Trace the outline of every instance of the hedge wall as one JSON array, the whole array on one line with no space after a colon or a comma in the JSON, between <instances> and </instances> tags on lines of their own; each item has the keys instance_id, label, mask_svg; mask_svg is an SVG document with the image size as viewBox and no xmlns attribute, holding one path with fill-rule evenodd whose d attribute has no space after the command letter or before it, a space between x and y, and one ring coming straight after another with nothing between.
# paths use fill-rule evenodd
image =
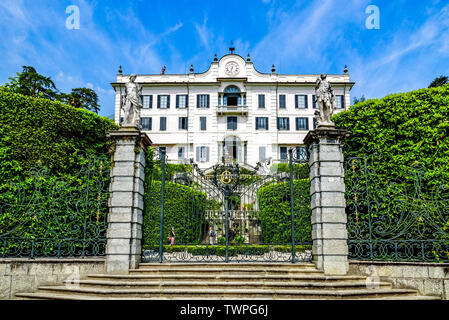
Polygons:
<instances>
[{"instance_id":1,"label":"hedge wall","mask_svg":"<svg viewBox=\"0 0 449 320\"><path fill-rule=\"evenodd\" d=\"M265 186L259 189L258 194L258 201L259 205L263 239L263 243L291 243L291 215L290 186L289 182L283 182ZM296 243L302 243L311 241L311 223L310 219L311 215L310 206L310 184L308 179L293 180L294 208L294 226Z\"/></svg>"},{"instance_id":2,"label":"hedge wall","mask_svg":"<svg viewBox=\"0 0 449 320\"><path fill-rule=\"evenodd\" d=\"M164 197L163 243L169 243L168 236L172 226L175 231L175 243L190 244L197 244L201 242L201 237L204 232L206 201L206 194L186 186L167 181L165 182ZM148 181L145 190L144 228L143 236L145 249L159 244L160 228L160 209L161 187L161 181Z\"/></svg>"},{"instance_id":3,"label":"hedge wall","mask_svg":"<svg viewBox=\"0 0 449 320\"><path fill-rule=\"evenodd\" d=\"M100 254L104 252L110 160L107 154L109 142L106 136L107 131L119 128L113 122L92 112L71 107L58 102L45 99L28 97L5 90L0 90L0 255L7 256L29 255L33 246L34 256ZM67 242L60 239L72 239Z\"/></svg>"},{"instance_id":4,"label":"hedge wall","mask_svg":"<svg viewBox=\"0 0 449 320\"><path fill-rule=\"evenodd\" d=\"M80 161L86 158L83 154L90 154L107 153L109 142L106 136L106 132L119 128L110 119L98 116L93 112L68 106L56 101L39 98L33 98L5 90L0 90L0 183L16 177L21 177L38 163L48 168L53 172L65 172L79 168Z\"/></svg>"},{"instance_id":5,"label":"hedge wall","mask_svg":"<svg viewBox=\"0 0 449 320\"><path fill-rule=\"evenodd\" d=\"M373 99L354 105L346 111L334 115L332 119L337 127L346 128L352 135L344 141L344 158L355 157L367 157L375 154L374 168L376 173L392 179L406 177L409 166L419 165L429 172L428 181L431 185L437 185L449 177L449 84L437 88L423 89L410 92L390 95L380 99Z\"/></svg>"},{"instance_id":6,"label":"hedge wall","mask_svg":"<svg viewBox=\"0 0 449 320\"><path fill-rule=\"evenodd\" d=\"M334 115L332 119L338 127L348 129L351 134L344 142L344 155L347 160L353 157L360 157L366 159L367 172L363 172L363 163L355 161L347 167L345 180L346 186L346 197L350 239L364 239L369 237L367 224L368 218L368 207L371 212L373 227L373 239L394 239L395 241L403 239L448 239L447 232L449 217L449 133L449 84L436 88L422 89L410 92L390 95L380 99L372 99L354 105L346 111ZM422 252L418 249L420 257Z\"/></svg>"},{"instance_id":7,"label":"hedge wall","mask_svg":"<svg viewBox=\"0 0 449 320\"><path fill-rule=\"evenodd\" d=\"M310 171L309 172L309 167L307 163L293 163L293 175L294 179L298 180L299 179L308 179ZM290 167L288 163L275 163L277 164L272 164L270 167L270 171L273 172L284 172L289 174L290 170Z\"/></svg>"}]
</instances>

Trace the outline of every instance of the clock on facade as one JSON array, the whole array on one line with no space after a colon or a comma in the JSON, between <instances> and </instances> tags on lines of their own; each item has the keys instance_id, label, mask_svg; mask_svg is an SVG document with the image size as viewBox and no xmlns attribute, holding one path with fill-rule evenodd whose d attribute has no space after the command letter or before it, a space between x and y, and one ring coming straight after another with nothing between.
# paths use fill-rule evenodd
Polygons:
<instances>
[{"instance_id":1,"label":"clock on facade","mask_svg":"<svg viewBox=\"0 0 449 320\"><path fill-rule=\"evenodd\" d=\"M235 76L239 71L239 67L237 63L233 61L229 62L225 65L225 70L226 74L227 74L231 76Z\"/></svg>"}]
</instances>

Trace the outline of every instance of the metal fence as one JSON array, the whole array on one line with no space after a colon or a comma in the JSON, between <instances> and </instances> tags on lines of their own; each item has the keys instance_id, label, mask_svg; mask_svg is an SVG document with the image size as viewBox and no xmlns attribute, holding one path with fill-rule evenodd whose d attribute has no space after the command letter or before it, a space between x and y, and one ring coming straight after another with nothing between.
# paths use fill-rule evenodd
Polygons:
<instances>
[{"instance_id":1,"label":"metal fence","mask_svg":"<svg viewBox=\"0 0 449 320\"><path fill-rule=\"evenodd\" d=\"M105 254L110 173L110 161L108 155L85 158L79 168L70 172L56 174L44 167L38 166L30 171L23 181L3 185L0 197L0 257L27 257L31 258L40 257L74 257L101 256Z\"/></svg>"},{"instance_id":2,"label":"metal fence","mask_svg":"<svg viewBox=\"0 0 449 320\"><path fill-rule=\"evenodd\" d=\"M236 163L219 163L210 168L201 169L192 161L187 165L179 165L167 164L166 154L157 150L153 168L148 168L146 176L145 205L144 224L143 261L178 262L298 262L311 260L311 239L310 206L307 155L296 153L294 149L289 151L289 162L284 164L260 163L255 167ZM175 238L172 242L172 227ZM211 237L212 229L215 235Z\"/></svg>"},{"instance_id":3,"label":"metal fence","mask_svg":"<svg viewBox=\"0 0 449 320\"><path fill-rule=\"evenodd\" d=\"M430 172L417 165L407 168L401 176L397 178L391 176L386 172L382 174L373 169L381 167L374 157L370 158L351 158L346 161L346 174L345 178L348 221L348 234L349 258L361 260L423 261L432 262L449 262L449 184L444 178L435 176L435 172Z\"/></svg>"}]
</instances>

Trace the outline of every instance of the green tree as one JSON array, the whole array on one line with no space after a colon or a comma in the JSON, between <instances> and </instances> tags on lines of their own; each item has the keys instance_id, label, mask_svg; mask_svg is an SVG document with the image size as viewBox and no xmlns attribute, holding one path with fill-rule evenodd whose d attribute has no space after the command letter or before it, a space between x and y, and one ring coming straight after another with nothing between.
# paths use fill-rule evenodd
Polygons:
<instances>
[{"instance_id":1,"label":"green tree","mask_svg":"<svg viewBox=\"0 0 449 320\"><path fill-rule=\"evenodd\" d=\"M59 91L50 77L46 77L40 74L31 66L22 66L23 69L21 73L17 73L17 77L10 77L11 82L6 84L0 88L6 88L14 93L18 93L27 96L44 98L52 100L56 100L74 107L93 111L98 114L100 107L98 103L98 97L95 91L89 88L75 88L68 94Z\"/></svg>"},{"instance_id":2,"label":"green tree","mask_svg":"<svg viewBox=\"0 0 449 320\"><path fill-rule=\"evenodd\" d=\"M434 79L429 86L429 88L438 87L439 87L445 84L449 83L449 78L446 76L441 76Z\"/></svg>"},{"instance_id":3,"label":"green tree","mask_svg":"<svg viewBox=\"0 0 449 320\"><path fill-rule=\"evenodd\" d=\"M93 111L98 114L100 108L98 104L98 97L95 91L89 88L74 88L71 93L67 94L60 94L60 101L70 105L76 108L81 108Z\"/></svg>"},{"instance_id":4,"label":"green tree","mask_svg":"<svg viewBox=\"0 0 449 320\"><path fill-rule=\"evenodd\" d=\"M4 85L9 89L15 93L19 93L28 96L35 97L39 97L46 98L52 100L56 100L58 95L58 91L54 83L50 77L46 77L40 74L31 66L22 66L23 69L21 73L17 73L17 77L10 77L11 82Z\"/></svg>"},{"instance_id":5,"label":"green tree","mask_svg":"<svg viewBox=\"0 0 449 320\"><path fill-rule=\"evenodd\" d=\"M358 103L366 101L366 99L364 95L363 94L361 98L354 97L353 102L354 105Z\"/></svg>"}]
</instances>

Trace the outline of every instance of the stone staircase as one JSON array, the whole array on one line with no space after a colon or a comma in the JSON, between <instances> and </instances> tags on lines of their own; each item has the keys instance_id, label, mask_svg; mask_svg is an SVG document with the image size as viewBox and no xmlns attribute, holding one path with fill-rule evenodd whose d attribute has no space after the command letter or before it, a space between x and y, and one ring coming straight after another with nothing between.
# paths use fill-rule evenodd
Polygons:
<instances>
[{"instance_id":1,"label":"stone staircase","mask_svg":"<svg viewBox=\"0 0 449 320\"><path fill-rule=\"evenodd\" d=\"M366 277L350 275L340 276L326 276L311 263L294 264L273 264L263 263L245 264L241 263L217 264L174 264L142 263L138 269L132 270L126 275L92 274L74 284L67 280L64 285L56 286L40 286L36 293L16 293L16 299L63 299L67 300L144 299L186 299L190 300L213 299L364 299L387 299L430 300L441 299L436 296L420 296L418 291L410 289L395 289L389 282L380 282L375 286L371 285L367 287Z\"/></svg>"}]
</instances>

